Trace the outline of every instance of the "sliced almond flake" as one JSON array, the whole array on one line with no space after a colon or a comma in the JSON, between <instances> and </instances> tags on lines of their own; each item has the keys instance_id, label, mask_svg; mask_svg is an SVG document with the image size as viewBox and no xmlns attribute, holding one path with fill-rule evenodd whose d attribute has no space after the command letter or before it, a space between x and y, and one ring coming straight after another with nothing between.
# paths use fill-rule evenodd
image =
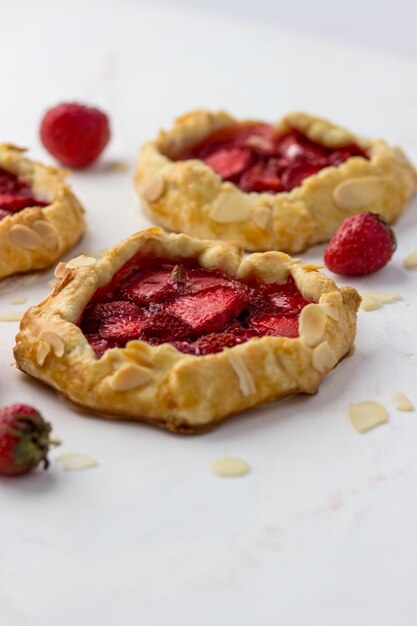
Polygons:
<instances>
[{"instance_id":1,"label":"sliced almond flake","mask_svg":"<svg viewBox=\"0 0 417 626\"><path fill-rule=\"evenodd\" d=\"M72 269L83 267L91 266L96 264L96 258L83 255L79 255L79 256L74 258L68 262L66 263L66 267Z\"/></svg>"},{"instance_id":2,"label":"sliced almond flake","mask_svg":"<svg viewBox=\"0 0 417 626\"><path fill-rule=\"evenodd\" d=\"M36 280L39 274L37 273L33 273L29 274L20 274L11 276L0 280L0 295L2 294L9 293L23 287L25 287Z\"/></svg>"},{"instance_id":3,"label":"sliced almond flake","mask_svg":"<svg viewBox=\"0 0 417 626\"><path fill-rule=\"evenodd\" d=\"M349 404L349 413L352 424L357 431L361 433L367 432L369 430L388 421L388 415L386 410L380 403L373 401L364 401L362 402Z\"/></svg>"},{"instance_id":4,"label":"sliced almond flake","mask_svg":"<svg viewBox=\"0 0 417 626\"><path fill-rule=\"evenodd\" d=\"M404 261L404 266L408 269L417 269L417 249L416 249L408 255Z\"/></svg>"},{"instance_id":5,"label":"sliced almond flake","mask_svg":"<svg viewBox=\"0 0 417 626\"><path fill-rule=\"evenodd\" d=\"M410 399L402 392L398 392L391 398L390 402L397 410L401 411L410 412L415 410L414 406Z\"/></svg>"},{"instance_id":6,"label":"sliced almond flake","mask_svg":"<svg viewBox=\"0 0 417 626\"><path fill-rule=\"evenodd\" d=\"M386 304L391 304L402 299L401 295L395 292L385 291L372 291L370 292L364 292L360 294L362 298L361 309L368 312L379 309Z\"/></svg>"},{"instance_id":7,"label":"sliced almond flake","mask_svg":"<svg viewBox=\"0 0 417 626\"><path fill-rule=\"evenodd\" d=\"M256 387L251 374L242 358L234 354L229 353L228 358L230 363L238 377L239 381L239 385L240 389L245 396L253 395L256 391Z\"/></svg>"},{"instance_id":8,"label":"sliced almond flake","mask_svg":"<svg viewBox=\"0 0 417 626\"><path fill-rule=\"evenodd\" d=\"M13 312L2 314L0 314L0 322L16 322L20 321L23 317L24 316L24 312L20 311L19 312L15 311L17 312Z\"/></svg>"},{"instance_id":9,"label":"sliced almond flake","mask_svg":"<svg viewBox=\"0 0 417 626\"><path fill-rule=\"evenodd\" d=\"M325 329L327 318L326 312L322 305L311 303L304 307L301 312L299 322L299 335L301 340L308 346L313 347L320 343L325 331Z\"/></svg>"},{"instance_id":10,"label":"sliced almond flake","mask_svg":"<svg viewBox=\"0 0 417 626\"><path fill-rule=\"evenodd\" d=\"M85 454L68 452L60 455L56 457L57 461L62 464L63 469L67 471L72 471L88 469L93 467L98 466L98 462L90 456Z\"/></svg>"},{"instance_id":11,"label":"sliced almond flake","mask_svg":"<svg viewBox=\"0 0 417 626\"><path fill-rule=\"evenodd\" d=\"M86 251L85 256L92 257L99 259L105 256L109 250L109 248L102 248L95 251L87 252Z\"/></svg>"},{"instance_id":12,"label":"sliced almond flake","mask_svg":"<svg viewBox=\"0 0 417 626\"><path fill-rule=\"evenodd\" d=\"M26 303L28 299L27 297L23 296L19 297L17 297L10 301L12 305L17 305Z\"/></svg>"},{"instance_id":13,"label":"sliced almond flake","mask_svg":"<svg viewBox=\"0 0 417 626\"><path fill-rule=\"evenodd\" d=\"M215 459L211 464L211 468L212 472L222 477L237 477L242 476L250 472L251 469L249 464L244 460L238 457L225 456Z\"/></svg>"}]
</instances>

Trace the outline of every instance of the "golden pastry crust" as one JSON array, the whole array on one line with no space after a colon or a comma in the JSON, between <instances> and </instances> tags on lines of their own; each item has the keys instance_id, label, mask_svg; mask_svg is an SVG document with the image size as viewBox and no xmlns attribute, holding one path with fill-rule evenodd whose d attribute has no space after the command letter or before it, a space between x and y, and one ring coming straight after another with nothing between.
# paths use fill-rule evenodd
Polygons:
<instances>
[{"instance_id":1,"label":"golden pastry crust","mask_svg":"<svg viewBox=\"0 0 417 626\"><path fill-rule=\"evenodd\" d=\"M0 220L0 279L12 274L48 268L70 250L81 237L85 230L84 209L69 187L65 182L66 172L31 160L23 156L23 150L15 146L3 144L0 148L0 167L18 176L31 186L36 197L50 203L45 207L29 207Z\"/></svg>"},{"instance_id":2,"label":"golden pastry crust","mask_svg":"<svg viewBox=\"0 0 417 626\"><path fill-rule=\"evenodd\" d=\"M361 299L353 288L338 289L333 281L317 271L317 266L307 265L280 252L257 253L243 258L239 248L227 242L197 240L185 235L166 234L160 228L152 228L132 236L114 248L99 262L91 258L81 257L56 269L61 281L43 303L29 309L22 320L14 352L17 364L22 370L59 390L67 399L86 410L116 418L144 421L177 432L190 433L208 430L233 413L297 392L314 393L322 379L352 347L356 329L356 314ZM168 343L156 347L139 340L130 341L125 348L108 349L99 360L76 323L97 289L109 283L113 276L129 259L138 254L176 260L193 257L205 268L216 268L235 278L254 278L262 282L284 282L291 274L303 296L318 303L305 306L300 317L300 337L295 339L264 336L208 356L195 356L182 353Z\"/></svg>"},{"instance_id":3,"label":"golden pastry crust","mask_svg":"<svg viewBox=\"0 0 417 626\"><path fill-rule=\"evenodd\" d=\"M248 250L283 250L287 252L300 252L312 245L328 240L346 216L365 211L377 212L394 223L417 188L417 172L401 149L388 146L383 140L368 140L355 136L348 131L325 120L303 113L290 113L274 126L280 132L297 129L313 140L333 149L355 143L370 154L370 159L353 157L337 167L328 167L305 179L299 187L273 195L268 193L244 193L231 182L224 182L214 170L198 159L179 161L172 160L213 132L237 123L235 119L225 112L212 113L200 110L180 117L169 132L161 131L156 140L146 143L141 149L135 175L135 184L150 217L158 224L173 231L182 231L195 237L234 240Z\"/></svg>"}]
</instances>

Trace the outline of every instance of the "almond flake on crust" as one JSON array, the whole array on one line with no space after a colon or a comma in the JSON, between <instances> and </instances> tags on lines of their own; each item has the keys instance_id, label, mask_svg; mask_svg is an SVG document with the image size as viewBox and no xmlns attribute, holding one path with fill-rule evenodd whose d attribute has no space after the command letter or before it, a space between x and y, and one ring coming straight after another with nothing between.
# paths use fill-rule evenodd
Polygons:
<instances>
[{"instance_id":1,"label":"almond flake on crust","mask_svg":"<svg viewBox=\"0 0 417 626\"><path fill-rule=\"evenodd\" d=\"M352 424L357 431L361 433L367 432L367 431L388 421L388 415L386 410L380 403L373 401L364 401L362 402L349 404L349 413Z\"/></svg>"},{"instance_id":2,"label":"almond flake on crust","mask_svg":"<svg viewBox=\"0 0 417 626\"><path fill-rule=\"evenodd\" d=\"M64 341L61 336L54 331L48 330L43 330L39 336L39 340L47 343L51 348L54 354L57 358L61 358L64 354L65 350L65 345Z\"/></svg>"},{"instance_id":3,"label":"almond flake on crust","mask_svg":"<svg viewBox=\"0 0 417 626\"><path fill-rule=\"evenodd\" d=\"M228 358L231 365L235 371L238 377L239 381L239 386L242 392L245 396L249 396L256 393L256 388L251 374L242 358L234 354L228 353Z\"/></svg>"},{"instance_id":4,"label":"almond flake on crust","mask_svg":"<svg viewBox=\"0 0 417 626\"><path fill-rule=\"evenodd\" d=\"M119 369L110 379L109 384L112 389L117 392L122 392L129 391L144 385L150 380L152 376L150 370L142 366L133 364L129 365L126 365Z\"/></svg>"},{"instance_id":5,"label":"almond flake on crust","mask_svg":"<svg viewBox=\"0 0 417 626\"><path fill-rule=\"evenodd\" d=\"M391 398L390 402L397 410L401 411L410 412L415 410L414 406L410 399L402 392L398 392Z\"/></svg>"},{"instance_id":6,"label":"almond flake on crust","mask_svg":"<svg viewBox=\"0 0 417 626\"><path fill-rule=\"evenodd\" d=\"M308 346L312 347L317 345L322 339L325 329L327 317L326 314L321 305L313 304L313 303L304 307L301 312L299 322L299 335L301 340Z\"/></svg>"},{"instance_id":7,"label":"almond flake on crust","mask_svg":"<svg viewBox=\"0 0 417 626\"><path fill-rule=\"evenodd\" d=\"M78 255L80 256L74 258L68 262L66 263L66 267L70 269L74 269L80 267L94 266L97 262L97 259L93 257L89 257L84 255Z\"/></svg>"},{"instance_id":8,"label":"almond flake on crust","mask_svg":"<svg viewBox=\"0 0 417 626\"><path fill-rule=\"evenodd\" d=\"M376 176L365 176L367 177L353 178L339 184L333 191L333 198L335 203L340 209L348 211L357 210L366 207L379 200L384 192L385 183L383 179Z\"/></svg>"}]
</instances>

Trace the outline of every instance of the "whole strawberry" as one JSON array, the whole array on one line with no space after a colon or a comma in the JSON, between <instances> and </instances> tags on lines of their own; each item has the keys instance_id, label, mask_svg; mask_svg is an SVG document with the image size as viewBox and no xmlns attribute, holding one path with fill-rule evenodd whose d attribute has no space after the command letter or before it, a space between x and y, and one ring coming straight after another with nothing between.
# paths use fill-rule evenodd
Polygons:
<instances>
[{"instance_id":1,"label":"whole strawberry","mask_svg":"<svg viewBox=\"0 0 417 626\"><path fill-rule=\"evenodd\" d=\"M385 220L378 214L369 212L358 214L345 219L337 230L327 246L324 257L324 262L329 269L338 274L350 276L358 276L372 273L384 267L391 258L396 248L396 239L392 230Z\"/></svg>"},{"instance_id":2,"label":"whole strawberry","mask_svg":"<svg viewBox=\"0 0 417 626\"><path fill-rule=\"evenodd\" d=\"M16 476L28 473L43 461L45 470L49 465L47 454L50 444L49 435L51 428L50 424L45 421L37 410L27 405L15 404L0 409L0 475Z\"/></svg>"},{"instance_id":3,"label":"whole strawberry","mask_svg":"<svg viewBox=\"0 0 417 626\"><path fill-rule=\"evenodd\" d=\"M110 130L108 116L99 109L76 103L63 103L48 110L42 119L40 133L42 142L46 149L58 160L63 164L72 168L84 168L94 162L106 146L110 138Z\"/></svg>"}]
</instances>

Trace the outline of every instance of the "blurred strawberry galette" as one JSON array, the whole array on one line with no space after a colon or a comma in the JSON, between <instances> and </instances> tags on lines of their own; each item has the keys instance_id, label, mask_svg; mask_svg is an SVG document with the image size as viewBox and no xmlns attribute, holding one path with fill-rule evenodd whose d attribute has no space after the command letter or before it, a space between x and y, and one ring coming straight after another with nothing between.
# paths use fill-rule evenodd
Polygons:
<instances>
[{"instance_id":1,"label":"blurred strawberry galette","mask_svg":"<svg viewBox=\"0 0 417 626\"><path fill-rule=\"evenodd\" d=\"M47 268L62 256L79 240L85 229L84 212L79 202L65 182L65 172L34 162L23 156L23 150L11 145L0 145L0 278L16 273Z\"/></svg>"},{"instance_id":2,"label":"blurred strawberry galette","mask_svg":"<svg viewBox=\"0 0 417 626\"><path fill-rule=\"evenodd\" d=\"M169 235L155 228L134 235L111 250L101 261L83 256L58 266L56 272L60 280L52 294L41 304L30 309L23 318L15 349L16 364L25 372L53 386L73 402L87 409L115 417L142 420L174 431L191 432L207 429L233 413L296 392L314 393L321 380L351 348L354 339L359 296L353 288L338 289L334 282L318 272L316 266L306 265L280 252L254 254L244 259L236 246L224 242L193 239L186 235Z\"/></svg>"},{"instance_id":3,"label":"blurred strawberry galette","mask_svg":"<svg viewBox=\"0 0 417 626\"><path fill-rule=\"evenodd\" d=\"M297 252L330 238L338 226L347 216L365 211L377 212L391 222L395 221L416 188L417 176L414 168L400 148L391 148L384 141L363 139L332 123L303 113L291 113L275 125L254 121L238 121L224 112L195 111L178 119L171 131L161 131L157 139L144 145L140 154L135 177L136 186L149 214L158 224L175 231L183 231L195 237L234 240L248 250L280 249L289 252Z\"/></svg>"}]
</instances>

